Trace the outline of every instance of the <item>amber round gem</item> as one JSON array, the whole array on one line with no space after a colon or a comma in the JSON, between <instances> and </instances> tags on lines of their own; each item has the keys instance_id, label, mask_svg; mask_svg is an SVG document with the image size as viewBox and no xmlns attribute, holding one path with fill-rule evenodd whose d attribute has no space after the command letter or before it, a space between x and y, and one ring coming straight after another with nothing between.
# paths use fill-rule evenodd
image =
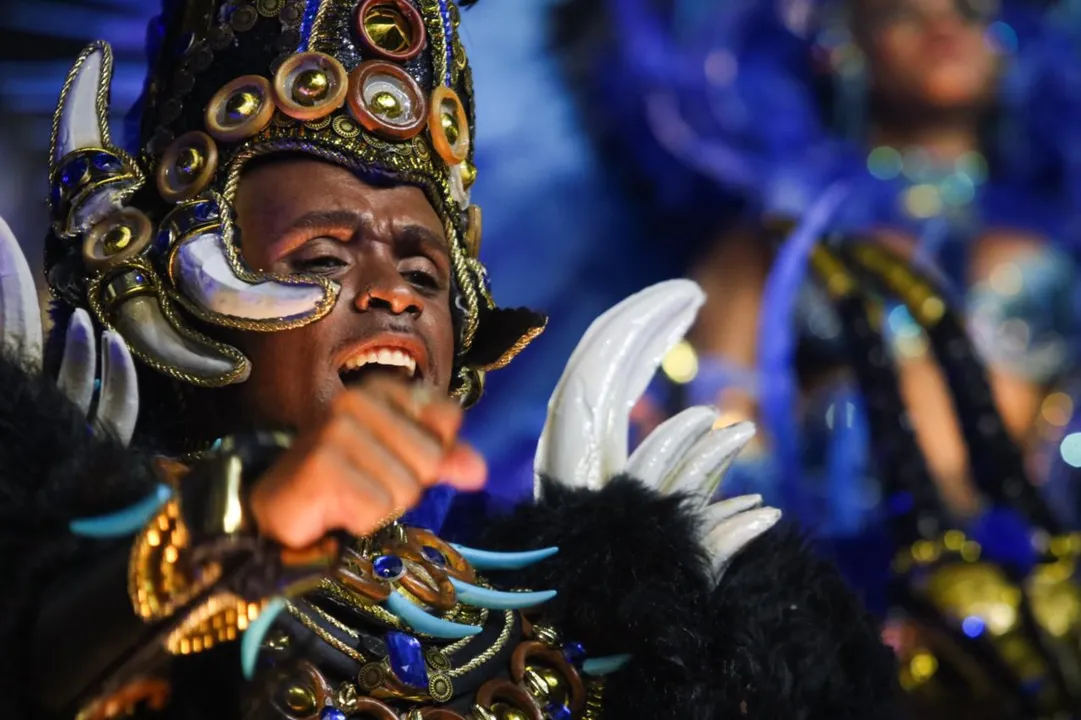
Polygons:
<instances>
[{"instance_id":1,"label":"amber round gem","mask_svg":"<svg viewBox=\"0 0 1081 720\"><path fill-rule=\"evenodd\" d=\"M372 99L371 106L373 112L378 115L392 119L396 119L402 115L403 109L399 100L393 93L386 91L382 91L375 94Z\"/></svg>"},{"instance_id":2,"label":"amber round gem","mask_svg":"<svg viewBox=\"0 0 1081 720\"><path fill-rule=\"evenodd\" d=\"M259 95L249 90L246 90L232 95L228 100L226 104L226 117L232 123L239 123L256 114L260 107L261 103L261 99Z\"/></svg>"},{"instance_id":3,"label":"amber round gem","mask_svg":"<svg viewBox=\"0 0 1081 720\"><path fill-rule=\"evenodd\" d=\"M303 106L311 107L326 97L330 90L330 80L326 72L320 69L310 69L301 72L297 77L292 93L295 101Z\"/></svg>"},{"instance_id":4,"label":"amber round gem","mask_svg":"<svg viewBox=\"0 0 1081 720\"><path fill-rule=\"evenodd\" d=\"M189 182L199 174L206 160L197 148L189 147L182 150L177 157L175 167L177 174L182 181Z\"/></svg>"},{"instance_id":5,"label":"amber round gem","mask_svg":"<svg viewBox=\"0 0 1081 720\"><path fill-rule=\"evenodd\" d=\"M290 710L298 714L305 714L313 712L316 708L316 698L309 688L297 685L294 685L287 688L285 692L285 703Z\"/></svg>"},{"instance_id":6,"label":"amber round gem","mask_svg":"<svg viewBox=\"0 0 1081 720\"><path fill-rule=\"evenodd\" d=\"M371 42L390 53L402 53L408 49L412 41L408 22L396 8L384 5L372 8L364 17L364 30Z\"/></svg>"},{"instance_id":7,"label":"amber round gem","mask_svg":"<svg viewBox=\"0 0 1081 720\"><path fill-rule=\"evenodd\" d=\"M459 128L454 115L448 112L443 112L440 119L443 130L448 142L452 145L456 145L460 135Z\"/></svg>"},{"instance_id":8,"label":"amber round gem","mask_svg":"<svg viewBox=\"0 0 1081 720\"><path fill-rule=\"evenodd\" d=\"M103 248L105 255L113 255L123 250L130 245L133 239L133 234L130 228L125 225L119 225L107 231L102 240Z\"/></svg>"}]
</instances>

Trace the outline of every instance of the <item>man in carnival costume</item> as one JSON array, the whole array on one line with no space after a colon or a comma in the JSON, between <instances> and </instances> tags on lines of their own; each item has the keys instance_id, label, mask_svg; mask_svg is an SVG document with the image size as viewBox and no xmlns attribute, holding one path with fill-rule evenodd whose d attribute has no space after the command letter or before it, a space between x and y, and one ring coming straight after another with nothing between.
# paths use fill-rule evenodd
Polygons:
<instances>
[{"instance_id":1,"label":"man in carnival costume","mask_svg":"<svg viewBox=\"0 0 1081 720\"><path fill-rule=\"evenodd\" d=\"M465 545L447 543L425 511L438 484L476 491L485 481L484 461L456 438L463 409L478 400L485 373L507 364L545 326L542 315L495 307L479 260L480 210L469 202L473 134L471 74L457 34L458 9L446 0L192 0L169 5L151 30L152 59L136 153L117 148L106 125L111 58L108 46L94 43L80 56L64 86L53 132L47 279L56 299L56 340L43 351L36 293L15 240L0 223L0 385L0 550L7 587L3 605L4 716L16 718L407 718L883 718L892 714L893 663L861 607L830 567L814 559L757 496L710 504L723 470L754 432L751 425L717 428L714 410L694 407L660 428L628 459L627 414L661 358L689 326L703 297L691 282L666 282L634 296L599 319L583 339L556 390L538 450L536 500L508 517L475 521Z\"/></svg>"}]
</instances>

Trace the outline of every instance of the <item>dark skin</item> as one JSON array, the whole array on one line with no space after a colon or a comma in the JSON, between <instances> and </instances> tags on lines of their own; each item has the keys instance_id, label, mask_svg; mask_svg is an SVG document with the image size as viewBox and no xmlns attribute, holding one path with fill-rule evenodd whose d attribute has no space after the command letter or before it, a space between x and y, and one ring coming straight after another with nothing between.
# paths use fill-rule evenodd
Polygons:
<instances>
[{"instance_id":1,"label":"dark skin","mask_svg":"<svg viewBox=\"0 0 1081 720\"><path fill-rule=\"evenodd\" d=\"M443 481L464 490L482 487L486 473L484 462L471 448L455 440L463 417L460 405L448 396L454 361L454 333L451 317L451 265L442 223L422 191L412 186L374 187L346 169L309 157L287 157L253 167L241 180L235 205L245 260L252 268L280 273L322 274L341 286L336 306L322 320L291 331L240 334L236 342L252 363L251 377L238 388L238 405L247 423L295 427L299 433L293 446L252 489L251 508L262 532L290 547L306 547L334 529L364 536L417 503L426 488ZM398 371L379 369L346 385L340 373L346 360L388 347L416 361L416 374L407 381Z\"/></svg>"}]
</instances>

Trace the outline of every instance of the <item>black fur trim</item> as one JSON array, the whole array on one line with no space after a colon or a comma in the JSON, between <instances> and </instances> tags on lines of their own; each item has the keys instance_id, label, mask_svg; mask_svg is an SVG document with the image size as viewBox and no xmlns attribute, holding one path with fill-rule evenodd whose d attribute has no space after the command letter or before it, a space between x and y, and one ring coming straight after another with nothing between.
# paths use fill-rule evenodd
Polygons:
<instances>
[{"instance_id":1,"label":"black fur trim","mask_svg":"<svg viewBox=\"0 0 1081 720\"><path fill-rule=\"evenodd\" d=\"M582 642L590 654L632 653L631 664L607 680L605 714L612 718L757 718L761 720L891 718L896 714L895 670L892 652L881 643L875 624L833 566L815 557L795 530L779 526L746 547L714 590L707 571L707 560L697 540L697 520L683 498L660 497L632 478L618 477L599 491L573 490L545 480L541 500L493 524L478 542L481 546L508 550L559 544L561 552L553 559L499 579L531 588L556 588L560 594L547 606L544 618L559 627L567 638Z\"/></svg>"},{"instance_id":2,"label":"black fur trim","mask_svg":"<svg viewBox=\"0 0 1081 720\"><path fill-rule=\"evenodd\" d=\"M9 359L0 357L0 474L0 575L5 583L0 602L0 693L15 705L22 689L29 686L21 676L29 632L41 589L66 563L73 563L101 548L101 542L76 538L67 531L71 519L107 513L144 498L153 487L154 477L148 460L136 453L127 451L111 440L102 440L92 434L80 412L57 389L52 381L26 371Z\"/></svg>"}]
</instances>

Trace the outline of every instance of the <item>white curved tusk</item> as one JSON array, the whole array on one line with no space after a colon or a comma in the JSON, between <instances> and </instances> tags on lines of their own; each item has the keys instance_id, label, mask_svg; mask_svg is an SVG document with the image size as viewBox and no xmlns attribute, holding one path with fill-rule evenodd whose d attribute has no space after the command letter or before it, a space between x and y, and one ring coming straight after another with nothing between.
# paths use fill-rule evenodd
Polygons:
<instances>
[{"instance_id":1,"label":"white curved tusk","mask_svg":"<svg viewBox=\"0 0 1081 720\"><path fill-rule=\"evenodd\" d=\"M710 555L714 579L719 582L732 561L744 547L771 528L779 521L782 515L781 511L768 507L741 513L724 521L707 534L703 542L706 551Z\"/></svg>"},{"instance_id":2,"label":"white curved tusk","mask_svg":"<svg viewBox=\"0 0 1081 720\"><path fill-rule=\"evenodd\" d=\"M630 409L647 385L667 351L681 339L692 323L705 297L695 282L684 280L672 280L655 285L628 298L597 319L587 331L572 355L549 403L548 418L539 442L534 465L537 477L548 476L569 485L598 489L626 463Z\"/></svg>"},{"instance_id":3,"label":"white curved tusk","mask_svg":"<svg viewBox=\"0 0 1081 720\"><path fill-rule=\"evenodd\" d=\"M696 441L708 433L718 417L718 412L713 408L704 406L690 407L669 419L653 430L632 454L626 468L626 474L637 479L655 490L660 490L664 481L678 466Z\"/></svg>"},{"instance_id":4,"label":"white curved tusk","mask_svg":"<svg viewBox=\"0 0 1081 720\"><path fill-rule=\"evenodd\" d=\"M105 148L109 141L107 127L102 126L108 111L106 96L108 83L112 72L112 56L110 47L104 43L96 43L85 49L69 73L59 104L57 121L54 126L52 141L54 167L69 153L84 148Z\"/></svg>"},{"instance_id":5,"label":"white curved tusk","mask_svg":"<svg viewBox=\"0 0 1081 720\"><path fill-rule=\"evenodd\" d=\"M686 454L684 461L674 474L665 481L661 488L664 493L692 493L701 497L704 503L709 502L716 490L721 480L739 452L755 436L755 425L750 422L741 422L730 426L712 431L698 440Z\"/></svg>"},{"instance_id":6,"label":"white curved tusk","mask_svg":"<svg viewBox=\"0 0 1081 720\"><path fill-rule=\"evenodd\" d=\"M94 425L112 433L125 447L129 444L134 433L139 410L138 380L133 359L125 341L118 333L106 330L102 336L101 369L101 389L95 415Z\"/></svg>"},{"instance_id":7,"label":"white curved tusk","mask_svg":"<svg viewBox=\"0 0 1081 720\"><path fill-rule=\"evenodd\" d=\"M223 239L217 233L206 233L186 242L178 249L176 260L180 287L187 297L210 313L228 317L255 320L274 320L305 316L313 313L325 301L326 293L323 287L315 284L286 284L268 280L255 284L249 283L236 276L229 264L222 246Z\"/></svg>"},{"instance_id":8,"label":"white curved tusk","mask_svg":"<svg viewBox=\"0 0 1081 720\"><path fill-rule=\"evenodd\" d=\"M28 264L15 236L4 220L0 216L0 351L19 361L29 369L40 372L42 364L42 324L36 287Z\"/></svg>"},{"instance_id":9,"label":"white curved tusk","mask_svg":"<svg viewBox=\"0 0 1081 720\"><path fill-rule=\"evenodd\" d=\"M156 360L165 366L178 369L190 375L210 381L233 373L235 366L233 361L223 356L211 347L183 336L170 325L155 297L148 295L137 295L125 301L115 310L113 324L134 351ZM251 366L245 359L243 373L233 382L242 382L247 379Z\"/></svg>"},{"instance_id":10,"label":"white curved tusk","mask_svg":"<svg viewBox=\"0 0 1081 720\"><path fill-rule=\"evenodd\" d=\"M57 384L62 393L79 408L84 417L88 415L93 396L95 375L97 366L96 345L93 326L89 315L84 309L76 309L72 315L66 333L62 360L57 380Z\"/></svg>"},{"instance_id":11,"label":"white curved tusk","mask_svg":"<svg viewBox=\"0 0 1081 720\"><path fill-rule=\"evenodd\" d=\"M763 500L762 496L758 494L748 494L716 502L706 507L702 512L703 519L702 524L703 536L707 535L724 521L740 513L761 507Z\"/></svg>"}]
</instances>

